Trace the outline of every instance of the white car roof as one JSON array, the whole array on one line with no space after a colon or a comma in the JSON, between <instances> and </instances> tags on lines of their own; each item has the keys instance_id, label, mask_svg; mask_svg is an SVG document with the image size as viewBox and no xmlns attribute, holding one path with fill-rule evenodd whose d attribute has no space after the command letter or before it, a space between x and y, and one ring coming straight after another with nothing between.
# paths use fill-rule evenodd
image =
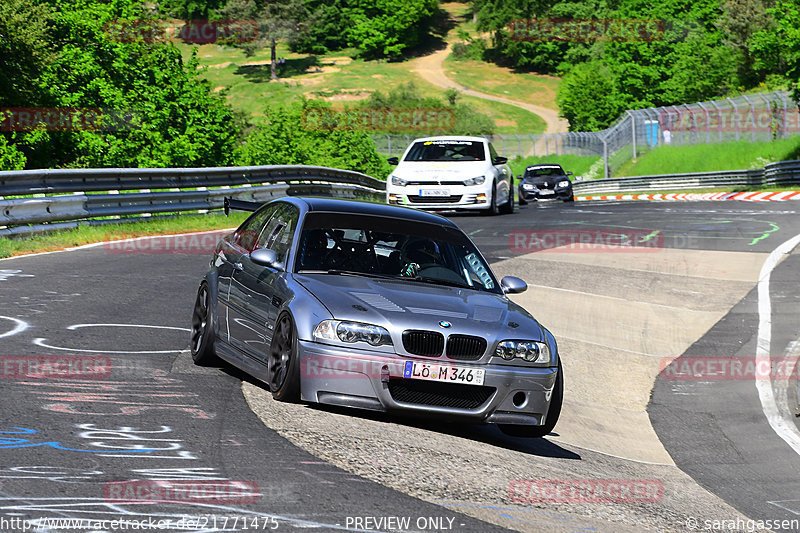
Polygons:
<instances>
[{"instance_id":1,"label":"white car roof","mask_svg":"<svg viewBox=\"0 0 800 533\"><path fill-rule=\"evenodd\" d=\"M487 141L484 137L468 136L437 136L433 137L418 138L413 140L412 143L423 141L440 141L444 140L453 141L453 140L460 141L466 141L483 142Z\"/></svg>"}]
</instances>

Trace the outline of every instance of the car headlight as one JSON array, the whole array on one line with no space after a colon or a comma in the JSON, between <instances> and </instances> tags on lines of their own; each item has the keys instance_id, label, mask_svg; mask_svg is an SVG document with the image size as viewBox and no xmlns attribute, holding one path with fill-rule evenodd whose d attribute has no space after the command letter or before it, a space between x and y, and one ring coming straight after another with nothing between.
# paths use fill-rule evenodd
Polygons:
<instances>
[{"instance_id":1,"label":"car headlight","mask_svg":"<svg viewBox=\"0 0 800 533\"><path fill-rule=\"evenodd\" d=\"M465 186L482 185L485 181L485 176L476 176L478 177L471 178L464 181L463 184Z\"/></svg>"},{"instance_id":2,"label":"car headlight","mask_svg":"<svg viewBox=\"0 0 800 533\"><path fill-rule=\"evenodd\" d=\"M518 358L530 363L548 363L550 359L549 348L546 343L534 341L522 340L505 340L498 343L495 353L495 355L507 361L511 361Z\"/></svg>"},{"instance_id":3,"label":"car headlight","mask_svg":"<svg viewBox=\"0 0 800 533\"><path fill-rule=\"evenodd\" d=\"M403 179L393 175L389 178L391 179L391 183L392 185L399 186L403 187L407 185L407 181Z\"/></svg>"},{"instance_id":4,"label":"car headlight","mask_svg":"<svg viewBox=\"0 0 800 533\"><path fill-rule=\"evenodd\" d=\"M522 185L523 189L528 190L536 190L536 186L532 184L528 183L523 183Z\"/></svg>"},{"instance_id":5,"label":"car headlight","mask_svg":"<svg viewBox=\"0 0 800 533\"><path fill-rule=\"evenodd\" d=\"M563 180L557 183L557 187L559 187L560 188L569 186L570 182L567 180Z\"/></svg>"},{"instance_id":6,"label":"car headlight","mask_svg":"<svg viewBox=\"0 0 800 533\"><path fill-rule=\"evenodd\" d=\"M313 336L317 339L332 341L337 341L348 343L365 342L373 346L392 345L392 341L389 332L384 328L379 326L368 324L355 322L331 320L324 320L317 325L313 332Z\"/></svg>"}]
</instances>

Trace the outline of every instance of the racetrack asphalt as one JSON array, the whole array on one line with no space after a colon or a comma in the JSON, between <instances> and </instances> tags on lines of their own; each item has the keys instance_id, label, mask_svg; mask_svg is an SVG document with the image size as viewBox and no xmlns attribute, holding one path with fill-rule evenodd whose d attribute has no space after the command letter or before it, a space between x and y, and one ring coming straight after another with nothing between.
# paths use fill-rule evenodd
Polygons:
<instances>
[{"instance_id":1,"label":"racetrack asphalt","mask_svg":"<svg viewBox=\"0 0 800 533\"><path fill-rule=\"evenodd\" d=\"M796 516L790 500L800 499L789 472L798 472L798 457L786 451L758 411L752 384L726 382L721 385L753 389L741 394L733 390L725 402L716 390L708 389L720 406L701 396L679 395L657 380L648 413L662 446L678 467L631 461L559 436L524 444L484 428L439 427L402 420L373 420L360 414L307 408L308 419L297 422L277 419L267 428L246 403L241 388L266 398L263 387L230 368L194 368L186 352L189 321L197 283L208 261L209 254L111 253L108 246L0 261L0 351L14 365L21 359L41 363L44 355L107 359L111 371L92 380L20 378L5 370L0 385L5 423L1 440L0 518L24 517L143 518L217 517L216 531L225 516L247 516L264 524L273 517L281 530L292 528L390 530L391 524L366 520L407 516L418 530L437 530L490 531L502 526L527 531L683 529L689 513L678 508L679 499L659 507L599 504L503 506L485 497L483 479L502 485L525 471L491 471L512 454L551 477L594 478L660 476L666 488L686 488L697 479L696 504L705 517L741 517L727 502L751 518ZM705 341L721 354L750 353L753 333L752 271L779 243L800 232L800 218L790 204L584 202L527 206L511 217L452 216L494 264L517 262L523 255L510 234L570 227L591 232L601 228L642 232L683 257L698 257L695 263L672 261L673 276L683 276L694 267L691 284L704 280L720 289L691 306L720 317L688 345L689 352ZM670 292L662 271L652 282L646 266L631 268L598 263L584 252L561 262L551 258L532 261L528 281L533 285L570 289L571 280L579 280L579 290L602 296L626 289L618 274L626 271L630 285L625 298L668 306L689 295ZM190 501L120 501L110 498L119 481L177 479L212 485L258 487L256 497L237 495ZM407 496L391 475L436 481L428 469L426 447L437 450L443 443L463 452L457 461L464 484L452 487L449 503L429 491ZM772 287L775 314L773 340L775 353L784 353L800 335L791 280L797 280L794 256L777 266ZM577 325L579 307L562 308L563 315L547 315L544 308L557 309L558 297L541 307L525 306L552 330L592 332ZM400 444L415 452L402 457L374 447L377 439ZM369 456L383 458L372 465L380 484L355 468ZM726 448L737 460L708 461L724 435ZM733 257L727 279L708 270ZM327 417L331 437L316 448L307 442L323 434ZM601 254L600 261L633 261L634 256ZM348 424L361 427L365 434L341 435ZM339 452L345 470L327 462ZM603 357L620 356L619 346L610 346ZM711 406L719 413L714 424L706 424ZM366 430L375 423L384 433L377 438ZM184 531L209 531L209 522L201 525ZM725 327L734 319L736 336ZM593 282L589 268L602 273Z\"/></svg>"}]
</instances>

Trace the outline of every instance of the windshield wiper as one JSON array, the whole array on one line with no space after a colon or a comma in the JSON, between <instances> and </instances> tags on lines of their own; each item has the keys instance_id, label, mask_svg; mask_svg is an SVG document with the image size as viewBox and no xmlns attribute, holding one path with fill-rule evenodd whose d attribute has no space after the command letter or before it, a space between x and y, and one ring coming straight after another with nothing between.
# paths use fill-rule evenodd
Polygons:
<instances>
[{"instance_id":1,"label":"windshield wiper","mask_svg":"<svg viewBox=\"0 0 800 533\"><path fill-rule=\"evenodd\" d=\"M384 279L398 279L394 276L392 276L383 274L354 271L335 269L330 269L326 271L327 274L338 275L345 275L360 276L377 278Z\"/></svg>"},{"instance_id":2,"label":"windshield wiper","mask_svg":"<svg viewBox=\"0 0 800 533\"><path fill-rule=\"evenodd\" d=\"M416 276L418 277L400 278L401 279L407 279L421 282L431 284L443 285L453 287L480 290L482 290L477 287L471 286L464 283L456 282L447 280L443 280L435 278L424 277Z\"/></svg>"}]
</instances>

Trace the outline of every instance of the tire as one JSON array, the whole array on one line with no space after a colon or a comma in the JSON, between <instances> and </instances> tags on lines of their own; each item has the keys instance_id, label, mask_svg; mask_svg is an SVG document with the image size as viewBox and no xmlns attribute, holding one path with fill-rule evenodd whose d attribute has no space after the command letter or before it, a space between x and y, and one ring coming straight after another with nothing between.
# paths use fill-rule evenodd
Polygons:
<instances>
[{"instance_id":1,"label":"tire","mask_svg":"<svg viewBox=\"0 0 800 533\"><path fill-rule=\"evenodd\" d=\"M551 433L555 427L560 415L563 402L563 372L560 360L559 359L557 377L550 404L544 425L540 426L512 425L502 424L498 424L498 427L502 433L511 436L529 438L541 438Z\"/></svg>"},{"instance_id":2,"label":"tire","mask_svg":"<svg viewBox=\"0 0 800 533\"><path fill-rule=\"evenodd\" d=\"M528 202L524 197L523 193L520 191L518 191L518 203L520 206L525 205L527 205Z\"/></svg>"},{"instance_id":3,"label":"tire","mask_svg":"<svg viewBox=\"0 0 800 533\"><path fill-rule=\"evenodd\" d=\"M199 288L193 312L191 334L190 338L191 346L191 353L194 363L201 366L217 363L219 362L214 349L214 320L208 284L204 281Z\"/></svg>"},{"instance_id":4,"label":"tire","mask_svg":"<svg viewBox=\"0 0 800 533\"><path fill-rule=\"evenodd\" d=\"M288 402L297 402L300 398L300 383L297 335L293 320L288 313L282 313L276 322L269 354L269 384L274 400Z\"/></svg>"},{"instance_id":5,"label":"tire","mask_svg":"<svg viewBox=\"0 0 800 533\"><path fill-rule=\"evenodd\" d=\"M493 183L492 192L492 196L490 206L484 210L484 215L490 216L494 216L499 213L499 209L497 205L496 192L497 186L496 188L496 183Z\"/></svg>"},{"instance_id":6,"label":"tire","mask_svg":"<svg viewBox=\"0 0 800 533\"><path fill-rule=\"evenodd\" d=\"M575 201L574 195L568 198L564 199L565 204L566 203L573 202Z\"/></svg>"},{"instance_id":7,"label":"tire","mask_svg":"<svg viewBox=\"0 0 800 533\"><path fill-rule=\"evenodd\" d=\"M508 198L506 202L500 208L500 214L514 214L514 192L512 186L509 190Z\"/></svg>"}]
</instances>

